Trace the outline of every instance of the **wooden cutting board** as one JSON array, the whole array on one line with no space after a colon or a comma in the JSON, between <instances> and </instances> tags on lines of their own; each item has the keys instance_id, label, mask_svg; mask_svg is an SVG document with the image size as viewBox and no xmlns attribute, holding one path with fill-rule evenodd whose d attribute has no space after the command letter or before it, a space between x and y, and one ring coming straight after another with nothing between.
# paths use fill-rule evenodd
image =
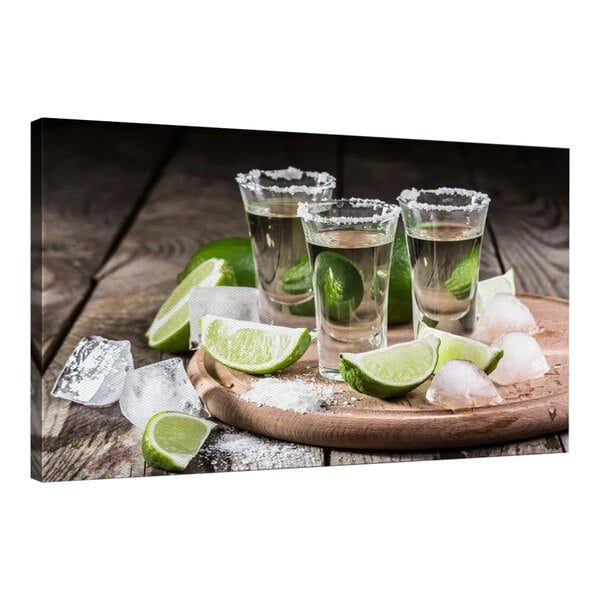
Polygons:
<instances>
[{"instance_id":1,"label":"wooden cutting board","mask_svg":"<svg viewBox=\"0 0 600 600\"><path fill-rule=\"evenodd\" d=\"M273 376L283 379L302 379L327 387L330 403L323 412L301 413L257 404L241 399L239 394L249 389L260 376L254 376L229 369L213 360L200 349L194 353L188 368L190 378L214 417L237 428L286 441L328 447L378 450L430 449L507 442L563 430L568 427L568 300L525 294L518 297L528 306L542 330L536 337L552 369L541 378L508 386L496 386L505 403L498 405L452 411L433 407L425 401L426 382L403 398L395 400L381 400L354 391L343 382L333 383L318 375L316 344L315 340L300 361ZM388 344L412 340L412 326L402 326L389 329Z\"/></svg>"}]
</instances>

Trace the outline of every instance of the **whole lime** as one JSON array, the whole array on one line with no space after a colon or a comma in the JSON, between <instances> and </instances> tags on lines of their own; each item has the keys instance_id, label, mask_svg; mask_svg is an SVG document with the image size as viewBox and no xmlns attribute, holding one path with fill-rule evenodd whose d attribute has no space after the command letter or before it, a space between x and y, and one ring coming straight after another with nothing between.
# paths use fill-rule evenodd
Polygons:
<instances>
[{"instance_id":1,"label":"whole lime","mask_svg":"<svg viewBox=\"0 0 600 600\"><path fill-rule=\"evenodd\" d=\"M228 237L215 240L203 246L192 255L183 271L178 274L177 279L179 284L192 271L200 264L205 261L212 258L224 259L233 270L238 286L256 287L256 277L251 245L249 238L235 237Z\"/></svg>"},{"instance_id":2,"label":"whole lime","mask_svg":"<svg viewBox=\"0 0 600 600\"><path fill-rule=\"evenodd\" d=\"M412 289L410 267L410 263L405 234L397 234L394 241L390 272L390 277L388 297L388 324L392 325L408 323L412 321Z\"/></svg>"}]
</instances>

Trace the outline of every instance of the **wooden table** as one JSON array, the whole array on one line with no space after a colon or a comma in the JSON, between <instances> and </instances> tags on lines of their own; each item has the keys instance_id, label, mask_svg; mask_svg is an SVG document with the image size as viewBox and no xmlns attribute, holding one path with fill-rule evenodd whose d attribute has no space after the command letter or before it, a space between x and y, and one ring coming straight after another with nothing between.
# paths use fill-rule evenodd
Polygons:
<instances>
[{"instance_id":1,"label":"wooden table","mask_svg":"<svg viewBox=\"0 0 600 600\"><path fill-rule=\"evenodd\" d=\"M277 168L291 165L313 170L326 170L338 176L337 196L377 197L392 202L404 187L464 187L486 191L492 198L482 259L482 279L516 267L519 291L568 298L568 150L456 143L136 125L44 119L32 127L32 477L48 481L158 475L165 473L145 465L141 452L141 434L121 415L118 404L98 410L51 397L48 393L67 358L81 337L93 334L112 339L130 339L136 367L169 357L146 346L144 334L156 311L175 285L176 275L199 246L220 237L248 234L234 174L254 168ZM569 449L567 431L503 445L459 449L404 452L349 451L293 444L258 437L230 428L215 433L185 471L191 473L565 452Z\"/></svg>"}]
</instances>

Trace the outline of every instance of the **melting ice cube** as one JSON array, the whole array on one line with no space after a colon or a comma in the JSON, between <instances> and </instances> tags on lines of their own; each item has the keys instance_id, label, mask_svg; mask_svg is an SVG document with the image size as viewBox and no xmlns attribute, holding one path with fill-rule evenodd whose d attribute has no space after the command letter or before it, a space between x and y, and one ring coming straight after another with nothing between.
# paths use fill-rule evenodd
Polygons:
<instances>
[{"instance_id":1,"label":"melting ice cube","mask_svg":"<svg viewBox=\"0 0 600 600\"><path fill-rule=\"evenodd\" d=\"M118 400L124 385L127 372L132 370L134 365L129 341L117 341L109 340L99 336L89 336L81 339L66 362L52 390L51 394L56 397L91 406L102 406L110 404Z\"/></svg>"},{"instance_id":2,"label":"melting ice cube","mask_svg":"<svg viewBox=\"0 0 600 600\"><path fill-rule=\"evenodd\" d=\"M195 286L191 292L189 300L190 322L190 349L194 350L200 346L200 329L198 321L206 314L248 321L259 322L258 309L258 289L249 287L221 286L211 287Z\"/></svg>"},{"instance_id":3,"label":"melting ice cube","mask_svg":"<svg viewBox=\"0 0 600 600\"><path fill-rule=\"evenodd\" d=\"M473 363L469 361L456 359L447 361L439 370L434 377L426 393L427 401L437 406L450 409L468 408L500 403L504 401L497 391L493 383L487 375Z\"/></svg>"},{"instance_id":4,"label":"melting ice cube","mask_svg":"<svg viewBox=\"0 0 600 600\"><path fill-rule=\"evenodd\" d=\"M531 334L537 333L538 329L535 320L527 306L512 294L504 293L499 293L491 300L485 311L477 323L473 338L489 345L505 333L513 331L519 331Z\"/></svg>"},{"instance_id":5,"label":"melting ice cube","mask_svg":"<svg viewBox=\"0 0 600 600\"><path fill-rule=\"evenodd\" d=\"M490 374L490 378L500 385L507 385L540 377L546 373L550 368L546 359L538 343L532 336L522 332L510 332L503 335L492 344L493 347L503 349L504 354L495 370Z\"/></svg>"},{"instance_id":6,"label":"melting ice cube","mask_svg":"<svg viewBox=\"0 0 600 600\"><path fill-rule=\"evenodd\" d=\"M167 411L179 411L202 417L209 416L187 374L180 358L172 358L142 367L129 372L120 399L120 407L123 414L131 423L143 429L150 417L158 412Z\"/></svg>"}]
</instances>

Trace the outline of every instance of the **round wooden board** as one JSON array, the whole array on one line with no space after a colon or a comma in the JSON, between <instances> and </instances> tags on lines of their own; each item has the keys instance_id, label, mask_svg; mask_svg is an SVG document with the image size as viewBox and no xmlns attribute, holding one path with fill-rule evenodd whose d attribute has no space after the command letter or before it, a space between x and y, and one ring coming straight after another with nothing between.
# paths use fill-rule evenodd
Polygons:
<instances>
[{"instance_id":1,"label":"round wooden board","mask_svg":"<svg viewBox=\"0 0 600 600\"><path fill-rule=\"evenodd\" d=\"M274 376L283 379L301 378L328 387L332 400L324 412L300 413L268 406L262 406L241 399L239 393L249 389L259 377L231 370L215 361L200 349L194 353L188 368L190 378L214 417L240 429L282 440L325 447L384 450L431 449L508 442L567 429L568 422L568 300L525 294L518 297L529 307L542 331L535 336L552 368L542 378L507 386L497 386L505 402L499 405L452 411L433 407L425 401L426 382L403 398L396 400L382 400L361 394L349 388L344 382L334 384L318 375L315 340L300 360ZM388 344L412 340L412 326L402 326L389 329Z\"/></svg>"}]
</instances>

